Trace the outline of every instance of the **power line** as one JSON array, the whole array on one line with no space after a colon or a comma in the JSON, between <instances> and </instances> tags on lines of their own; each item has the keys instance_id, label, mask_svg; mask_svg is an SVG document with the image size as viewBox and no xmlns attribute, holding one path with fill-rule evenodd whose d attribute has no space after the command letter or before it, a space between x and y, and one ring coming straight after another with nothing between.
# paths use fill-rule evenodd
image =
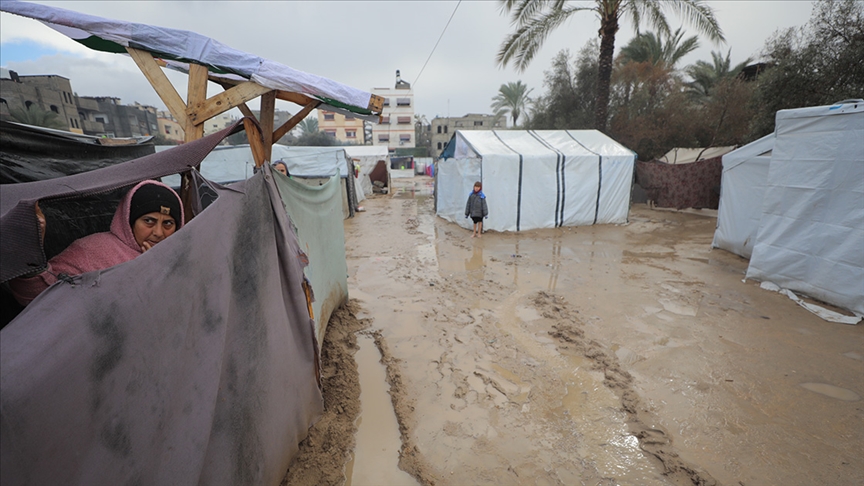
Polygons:
<instances>
[{"instance_id":1,"label":"power line","mask_svg":"<svg viewBox=\"0 0 864 486\"><path fill-rule=\"evenodd\" d=\"M417 77L414 81L413 85L415 88L424 70L435 51L443 36L451 22L455 14L462 2L462 0L459 0L447 23L441 33L432 50L426 60L420 72Z\"/></svg>"}]
</instances>

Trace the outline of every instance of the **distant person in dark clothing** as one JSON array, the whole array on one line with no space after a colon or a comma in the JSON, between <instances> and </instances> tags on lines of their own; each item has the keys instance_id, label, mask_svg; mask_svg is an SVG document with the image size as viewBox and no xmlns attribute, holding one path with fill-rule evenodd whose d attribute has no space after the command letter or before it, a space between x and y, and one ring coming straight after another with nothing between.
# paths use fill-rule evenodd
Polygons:
<instances>
[{"instance_id":1,"label":"distant person in dark clothing","mask_svg":"<svg viewBox=\"0 0 864 486\"><path fill-rule=\"evenodd\" d=\"M465 213L466 218L471 217L474 224L472 237L481 237L482 233L483 219L488 217L488 209L485 196L482 191L482 183L478 181L474 183L473 191L469 194L466 206Z\"/></svg>"}]
</instances>

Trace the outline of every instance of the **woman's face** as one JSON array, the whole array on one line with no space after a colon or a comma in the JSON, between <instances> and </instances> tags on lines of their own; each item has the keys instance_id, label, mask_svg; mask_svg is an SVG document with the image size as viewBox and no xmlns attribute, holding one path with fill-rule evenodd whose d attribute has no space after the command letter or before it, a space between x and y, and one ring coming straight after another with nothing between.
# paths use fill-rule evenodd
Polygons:
<instances>
[{"instance_id":1,"label":"woman's face","mask_svg":"<svg viewBox=\"0 0 864 486\"><path fill-rule=\"evenodd\" d=\"M475 186L474 185L473 190L475 193L480 192L481 188L480 186Z\"/></svg>"},{"instance_id":2,"label":"woman's face","mask_svg":"<svg viewBox=\"0 0 864 486\"><path fill-rule=\"evenodd\" d=\"M277 171L284 175L287 175L287 171L285 165L283 164L276 164L275 169Z\"/></svg>"},{"instance_id":3,"label":"woman's face","mask_svg":"<svg viewBox=\"0 0 864 486\"><path fill-rule=\"evenodd\" d=\"M132 228L134 237L137 243L143 251L147 251L153 246L171 235L176 231L176 222L172 216L162 214L158 212L152 212L143 215L136 220Z\"/></svg>"}]
</instances>

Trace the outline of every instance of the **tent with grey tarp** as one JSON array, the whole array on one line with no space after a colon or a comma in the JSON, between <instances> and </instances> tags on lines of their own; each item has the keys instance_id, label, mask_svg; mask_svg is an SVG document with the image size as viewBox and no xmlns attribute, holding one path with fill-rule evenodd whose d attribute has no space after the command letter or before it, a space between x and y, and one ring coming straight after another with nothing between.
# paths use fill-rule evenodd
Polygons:
<instances>
[{"instance_id":1,"label":"tent with grey tarp","mask_svg":"<svg viewBox=\"0 0 864 486\"><path fill-rule=\"evenodd\" d=\"M357 206L364 198L363 191L358 180L353 175L353 164L346 155L345 147L299 147L274 144L272 148L272 161L281 161L285 163L291 176L299 179L309 185L318 185L338 174L339 180L337 184L341 186L342 209L344 218L352 217ZM202 175L209 180L223 184L247 179L255 173L255 162L249 145L216 147L203 161L201 171ZM165 177L164 182L173 187L179 187L180 175ZM157 146L156 151L168 150L172 146Z\"/></svg>"},{"instance_id":2,"label":"tent with grey tarp","mask_svg":"<svg viewBox=\"0 0 864 486\"><path fill-rule=\"evenodd\" d=\"M211 183L192 169L193 219L166 240L135 259L119 265L57 282L46 290L0 331L0 478L3 484L275 484L282 478L309 426L319 417L323 406L318 374L318 339L331 311L347 297L344 239L335 178L317 188L298 184L265 168L247 180L226 186ZM0 278L3 282L45 266L48 257L42 249L34 205L87 200L87 195L121 190L141 180L157 178L187 170L201 162L218 143L237 129L236 125L214 135L126 163L63 178L3 186L0 196Z\"/></svg>"},{"instance_id":3,"label":"tent with grey tarp","mask_svg":"<svg viewBox=\"0 0 864 486\"><path fill-rule=\"evenodd\" d=\"M627 222L635 153L597 130L520 130L464 131L458 130L453 136L436 164L435 177L436 215L467 228L471 228L471 220L465 218L464 212L467 198L475 181L481 181L488 201L489 215L483 228L498 231L515 231L542 228Z\"/></svg>"}]
</instances>

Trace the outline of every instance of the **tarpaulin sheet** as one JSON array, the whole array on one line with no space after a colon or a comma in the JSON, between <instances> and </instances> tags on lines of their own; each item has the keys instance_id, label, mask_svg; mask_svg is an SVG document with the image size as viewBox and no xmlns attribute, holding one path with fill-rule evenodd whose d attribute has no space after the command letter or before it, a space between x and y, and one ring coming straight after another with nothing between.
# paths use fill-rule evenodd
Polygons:
<instances>
[{"instance_id":1,"label":"tarpaulin sheet","mask_svg":"<svg viewBox=\"0 0 864 486\"><path fill-rule=\"evenodd\" d=\"M284 176L273 171L273 176L281 194L291 221L295 228L300 248L308 257L309 263L305 270L305 274L311 283L315 298L313 302L313 311L318 342L322 343L327 324L333 311L348 299L347 276L347 269L341 195L341 182L338 176L334 176L321 186L311 186Z\"/></svg>"},{"instance_id":2,"label":"tarpaulin sheet","mask_svg":"<svg viewBox=\"0 0 864 486\"><path fill-rule=\"evenodd\" d=\"M719 201L719 189L721 181L722 167L721 156L707 160L703 160L686 164L668 164L657 161L646 162L637 161L636 165L637 179L642 188L646 191L648 199L653 200L657 207L682 209L686 208L717 209Z\"/></svg>"},{"instance_id":3,"label":"tarpaulin sheet","mask_svg":"<svg viewBox=\"0 0 864 486\"><path fill-rule=\"evenodd\" d=\"M156 149L152 143L135 143L128 145L102 145L96 142L94 137L76 136L65 136L57 131L4 121L0 121L0 184L28 182L61 177L94 170L141 157L154 153Z\"/></svg>"},{"instance_id":4,"label":"tarpaulin sheet","mask_svg":"<svg viewBox=\"0 0 864 486\"><path fill-rule=\"evenodd\" d=\"M721 193L718 211L717 226L711 246L732 252L746 258L751 256L762 214L761 209L772 151L774 144L774 133L722 156L723 169L721 183Z\"/></svg>"},{"instance_id":5,"label":"tarpaulin sheet","mask_svg":"<svg viewBox=\"0 0 864 486\"><path fill-rule=\"evenodd\" d=\"M316 377L317 353L314 331L302 285L304 260L269 168L252 178L225 188L213 185L219 198L175 234L134 260L52 285L0 332L0 483L5 484L278 484L323 405ZM32 198L38 192L47 197L125 185L204 158L198 151L230 134L230 129L179 148L90 173L42 182L3 187L3 242L3 271L29 237L12 231L30 227L20 214L15 222L7 218L15 209L33 207L14 203L14 196Z\"/></svg>"},{"instance_id":6,"label":"tarpaulin sheet","mask_svg":"<svg viewBox=\"0 0 864 486\"><path fill-rule=\"evenodd\" d=\"M482 181L490 212L483 228L498 231L511 231L602 223L625 223L629 212L629 197L635 154L600 132L592 130L567 131L561 130L510 131L457 131L444 152L448 157L439 160L436 178L436 212L438 216L467 228L471 227L471 221L464 218L465 203L474 181Z\"/></svg>"},{"instance_id":7,"label":"tarpaulin sheet","mask_svg":"<svg viewBox=\"0 0 864 486\"><path fill-rule=\"evenodd\" d=\"M864 196L864 103L856 103L777 111L775 143L769 168L762 208L762 216L746 277L762 281L769 281L783 288L800 292L823 301L852 311L860 316L864 314Z\"/></svg>"},{"instance_id":8,"label":"tarpaulin sheet","mask_svg":"<svg viewBox=\"0 0 864 486\"><path fill-rule=\"evenodd\" d=\"M92 49L110 52L125 52L125 47L131 47L149 52L171 61L171 67L188 68L188 63L192 62L206 66L212 71L227 73L225 77L238 80L250 80L268 88L307 94L362 116L372 113L367 109L372 93L362 91L326 78L294 69L290 67L258 56L234 49L208 37L189 31L110 19L49 6L19 1L5 0L0 5L0 10L39 20L61 33Z\"/></svg>"}]
</instances>

